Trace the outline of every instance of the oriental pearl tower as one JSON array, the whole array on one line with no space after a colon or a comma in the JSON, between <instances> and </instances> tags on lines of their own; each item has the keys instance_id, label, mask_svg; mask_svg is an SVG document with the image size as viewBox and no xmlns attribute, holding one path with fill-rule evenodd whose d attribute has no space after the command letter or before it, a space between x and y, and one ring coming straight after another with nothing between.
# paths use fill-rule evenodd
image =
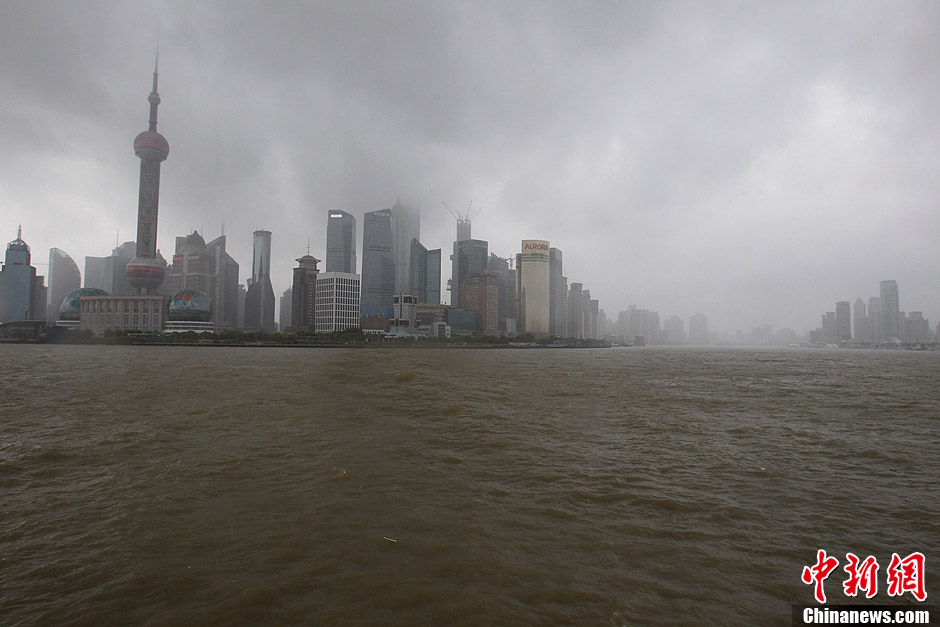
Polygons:
<instances>
[{"instance_id":1,"label":"oriental pearl tower","mask_svg":"<svg viewBox=\"0 0 940 627\"><path fill-rule=\"evenodd\" d=\"M161 100L158 94L158 82L157 61L155 60L152 91L148 98L150 106L149 128L137 136L134 142L135 153L140 160L140 172L137 241L137 256L126 264L126 278L137 294L157 294L156 290L163 282L166 270L163 262L157 258L156 239L159 195L160 165L168 156L169 148L168 142L157 130L157 110Z\"/></svg>"}]
</instances>

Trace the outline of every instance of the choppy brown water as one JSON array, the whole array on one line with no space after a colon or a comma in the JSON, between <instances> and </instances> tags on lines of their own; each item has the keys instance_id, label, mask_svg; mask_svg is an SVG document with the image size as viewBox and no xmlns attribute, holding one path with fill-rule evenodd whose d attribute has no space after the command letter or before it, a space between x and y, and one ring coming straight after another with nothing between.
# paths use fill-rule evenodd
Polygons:
<instances>
[{"instance_id":1,"label":"choppy brown water","mask_svg":"<svg viewBox=\"0 0 940 627\"><path fill-rule=\"evenodd\" d=\"M813 562L816 549L876 556L885 565L892 552L926 554L929 594L940 550L940 352L658 349L564 350L373 350L32 346L0 345L0 622L7 624L117 624L506 625L789 624L791 603L812 603L812 588L799 582L801 568ZM840 584L831 578L826 592L842 602Z\"/></svg>"}]
</instances>

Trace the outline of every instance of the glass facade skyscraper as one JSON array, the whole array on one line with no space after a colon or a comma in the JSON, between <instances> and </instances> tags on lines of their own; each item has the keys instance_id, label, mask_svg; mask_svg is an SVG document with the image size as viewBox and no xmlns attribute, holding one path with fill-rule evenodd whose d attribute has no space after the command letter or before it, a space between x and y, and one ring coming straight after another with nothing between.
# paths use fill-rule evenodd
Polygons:
<instances>
[{"instance_id":1,"label":"glass facade skyscraper","mask_svg":"<svg viewBox=\"0 0 940 627\"><path fill-rule=\"evenodd\" d=\"M488 260L488 242L474 239L454 241L454 253L452 257L451 306L459 307L461 302L460 295L460 281L468 276L470 272L487 270Z\"/></svg>"},{"instance_id":2,"label":"glass facade skyscraper","mask_svg":"<svg viewBox=\"0 0 940 627\"><path fill-rule=\"evenodd\" d=\"M343 211L333 210L328 211L327 233L326 272L333 272L356 273L357 266L356 251L356 221L354 216Z\"/></svg>"},{"instance_id":3,"label":"glass facade skyscraper","mask_svg":"<svg viewBox=\"0 0 940 627\"><path fill-rule=\"evenodd\" d=\"M379 311L366 308L386 308L390 311L395 290L395 259L393 251L393 242L390 209L365 213L363 223L363 259L361 283L361 305L363 309L363 315L375 315Z\"/></svg>"}]
</instances>

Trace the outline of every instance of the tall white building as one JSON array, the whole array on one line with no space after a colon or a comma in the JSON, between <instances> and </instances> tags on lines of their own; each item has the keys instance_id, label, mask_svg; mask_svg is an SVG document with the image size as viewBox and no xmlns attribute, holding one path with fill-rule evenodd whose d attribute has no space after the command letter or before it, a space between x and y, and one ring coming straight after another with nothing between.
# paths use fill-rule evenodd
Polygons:
<instances>
[{"instance_id":1,"label":"tall white building","mask_svg":"<svg viewBox=\"0 0 940 627\"><path fill-rule=\"evenodd\" d=\"M521 333L529 333L547 335L550 331L550 248L548 240L522 240L522 252L517 255L517 281L518 321L517 330Z\"/></svg>"},{"instance_id":2,"label":"tall white building","mask_svg":"<svg viewBox=\"0 0 940 627\"><path fill-rule=\"evenodd\" d=\"M58 318L60 306L67 295L81 287L81 277L79 269L74 260L64 251L58 248L51 248L49 255L48 278L46 312L46 319L50 324L55 322Z\"/></svg>"},{"instance_id":3,"label":"tall white building","mask_svg":"<svg viewBox=\"0 0 940 627\"><path fill-rule=\"evenodd\" d=\"M315 331L319 333L327 333L360 327L360 275L351 273L337 272L325 272L318 275L316 285L316 314Z\"/></svg>"}]
</instances>

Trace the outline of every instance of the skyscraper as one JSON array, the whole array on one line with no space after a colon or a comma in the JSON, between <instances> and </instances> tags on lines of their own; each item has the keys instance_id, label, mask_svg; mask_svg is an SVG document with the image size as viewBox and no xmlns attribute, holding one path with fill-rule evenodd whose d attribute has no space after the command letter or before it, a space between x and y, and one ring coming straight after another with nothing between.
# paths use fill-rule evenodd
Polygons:
<instances>
[{"instance_id":1,"label":"skyscraper","mask_svg":"<svg viewBox=\"0 0 940 627\"><path fill-rule=\"evenodd\" d=\"M246 328L261 330L266 333L273 333L275 329L274 317L275 299L273 288L270 278L271 240L271 232L264 230L258 230L253 233L253 248L252 277L248 287L245 304L245 324Z\"/></svg>"},{"instance_id":2,"label":"skyscraper","mask_svg":"<svg viewBox=\"0 0 940 627\"><path fill-rule=\"evenodd\" d=\"M860 297L855 300L853 313L854 323L853 337L856 342L863 343L871 341L870 332L870 326L867 317L865 303Z\"/></svg>"},{"instance_id":3,"label":"skyscraper","mask_svg":"<svg viewBox=\"0 0 940 627\"><path fill-rule=\"evenodd\" d=\"M392 246L395 270L394 294L413 294L411 262L411 244L413 240L420 240L420 215L419 211L403 205L398 199L390 211L392 238Z\"/></svg>"},{"instance_id":4,"label":"skyscraper","mask_svg":"<svg viewBox=\"0 0 940 627\"><path fill-rule=\"evenodd\" d=\"M882 322L882 306L880 297L869 297L868 302L868 315L870 335L870 341L874 343L880 343L883 339L882 333L883 329Z\"/></svg>"},{"instance_id":5,"label":"skyscraper","mask_svg":"<svg viewBox=\"0 0 940 627\"><path fill-rule=\"evenodd\" d=\"M412 291L418 303L440 304L440 269L441 253L440 249L429 250L417 240L412 240L410 261L412 276Z\"/></svg>"},{"instance_id":6,"label":"skyscraper","mask_svg":"<svg viewBox=\"0 0 940 627\"><path fill-rule=\"evenodd\" d=\"M292 319L291 326L297 330L315 330L317 314L317 289L318 267L319 260L309 254L297 259L299 266L293 270L293 281L291 290L292 296Z\"/></svg>"},{"instance_id":7,"label":"skyscraper","mask_svg":"<svg viewBox=\"0 0 940 627\"><path fill-rule=\"evenodd\" d=\"M461 302L460 293L461 283L471 272L487 270L488 260L488 241L473 239L454 241L454 252L451 257L452 263L452 278L450 283L451 295L451 305L458 308Z\"/></svg>"},{"instance_id":8,"label":"skyscraper","mask_svg":"<svg viewBox=\"0 0 940 627\"><path fill-rule=\"evenodd\" d=\"M29 247L22 238L22 229L18 228L16 239L8 243L3 266L0 270L0 323L25 320L45 320L46 294L43 277L36 274L36 268L31 265L31 255Z\"/></svg>"},{"instance_id":9,"label":"skyscraper","mask_svg":"<svg viewBox=\"0 0 940 627\"><path fill-rule=\"evenodd\" d=\"M213 301L213 322L217 328L226 328L231 329L238 328L239 290L239 265L231 255L226 252L226 237L223 229L223 234L207 243L207 247L215 259L215 266L218 277L217 290L209 296Z\"/></svg>"},{"instance_id":10,"label":"skyscraper","mask_svg":"<svg viewBox=\"0 0 940 627\"><path fill-rule=\"evenodd\" d=\"M357 269L356 248L356 221L354 216L343 211L331 210L327 212L328 217L327 230L326 272L333 272L356 273Z\"/></svg>"},{"instance_id":11,"label":"skyscraper","mask_svg":"<svg viewBox=\"0 0 940 627\"><path fill-rule=\"evenodd\" d=\"M880 281L881 321L881 331L882 341L898 341L900 338L900 323L899 302L898 283L894 280Z\"/></svg>"},{"instance_id":12,"label":"skyscraper","mask_svg":"<svg viewBox=\"0 0 940 627\"><path fill-rule=\"evenodd\" d=\"M292 288L289 288L284 291L279 299L279 309L278 320L279 331L283 333L290 327L292 326Z\"/></svg>"},{"instance_id":13,"label":"skyscraper","mask_svg":"<svg viewBox=\"0 0 940 627\"><path fill-rule=\"evenodd\" d=\"M461 309L474 312L476 320L475 332L486 335L499 335L498 301L499 293L498 278L496 274L486 271L473 271L461 281Z\"/></svg>"},{"instance_id":14,"label":"skyscraper","mask_svg":"<svg viewBox=\"0 0 940 627\"><path fill-rule=\"evenodd\" d=\"M411 283L412 287L411 293L416 297L416 301L420 303L427 303L427 288L428 252L425 246L416 239L412 239L411 246L410 263L412 275Z\"/></svg>"},{"instance_id":15,"label":"skyscraper","mask_svg":"<svg viewBox=\"0 0 940 627\"><path fill-rule=\"evenodd\" d=\"M81 275L78 267L74 260L63 250L51 247L49 255L48 280L46 311L46 318L49 323L53 323L57 319L60 307L65 297L73 291L81 288Z\"/></svg>"},{"instance_id":16,"label":"skyscraper","mask_svg":"<svg viewBox=\"0 0 940 627\"><path fill-rule=\"evenodd\" d=\"M157 130L157 110L161 100L158 94L158 77L157 66L155 61L152 90L148 98L150 105L149 128L137 136L134 142L135 153L140 160L138 220L136 257L126 265L126 278L137 294L148 295L156 294L165 277L166 267L164 262L158 258L156 245L160 175L160 164L167 158L169 150L168 142Z\"/></svg>"},{"instance_id":17,"label":"skyscraper","mask_svg":"<svg viewBox=\"0 0 940 627\"><path fill-rule=\"evenodd\" d=\"M106 257L85 257L84 287L101 289L111 295L130 295L134 293L134 289L128 281L126 273L126 265L135 257L137 248L136 242L128 241L113 249L111 255ZM157 256L162 262L162 257Z\"/></svg>"},{"instance_id":18,"label":"skyscraper","mask_svg":"<svg viewBox=\"0 0 940 627\"><path fill-rule=\"evenodd\" d=\"M439 247L438 249L427 250L427 264L426 303L433 304L441 304L441 266L442 252Z\"/></svg>"},{"instance_id":19,"label":"skyscraper","mask_svg":"<svg viewBox=\"0 0 940 627\"><path fill-rule=\"evenodd\" d=\"M496 275L499 292L498 299L498 325L501 333L515 333L516 308L515 271L511 267L511 260L499 257L495 253L491 253L487 261L487 271Z\"/></svg>"},{"instance_id":20,"label":"skyscraper","mask_svg":"<svg viewBox=\"0 0 940 627\"><path fill-rule=\"evenodd\" d=\"M361 288L361 304L363 316L377 315L390 317L395 283L395 260L393 252L393 244L391 220L391 211L386 209L365 213L363 223L363 254Z\"/></svg>"},{"instance_id":21,"label":"skyscraper","mask_svg":"<svg viewBox=\"0 0 940 627\"><path fill-rule=\"evenodd\" d=\"M211 320L214 328L223 328L232 329L237 327L238 291L238 263L225 251L226 237L222 235L207 244L202 236L195 231L191 235L177 237L175 250L164 286L165 291L171 294L183 289L198 290L208 297L211 304Z\"/></svg>"},{"instance_id":22,"label":"skyscraper","mask_svg":"<svg viewBox=\"0 0 940 627\"><path fill-rule=\"evenodd\" d=\"M848 342L852 340L851 327L851 304L847 301L840 301L836 303L836 336L838 342Z\"/></svg>"},{"instance_id":23,"label":"skyscraper","mask_svg":"<svg viewBox=\"0 0 940 627\"><path fill-rule=\"evenodd\" d=\"M471 221L469 215L465 216L458 215L457 220L457 224L456 241L462 241L471 239Z\"/></svg>"},{"instance_id":24,"label":"skyscraper","mask_svg":"<svg viewBox=\"0 0 940 627\"><path fill-rule=\"evenodd\" d=\"M689 343L702 345L709 343L708 320L706 316L700 312L696 312L689 320Z\"/></svg>"},{"instance_id":25,"label":"skyscraper","mask_svg":"<svg viewBox=\"0 0 940 627\"><path fill-rule=\"evenodd\" d=\"M583 284L578 282L572 282L569 287L568 291L567 306L568 310L566 331L565 336L580 339L584 339L584 316L582 304L583 296Z\"/></svg>"},{"instance_id":26,"label":"skyscraper","mask_svg":"<svg viewBox=\"0 0 940 627\"><path fill-rule=\"evenodd\" d=\"M517 256L517 291L519 331L539 335L548 335L550 327L550 249L548 240L522 240L521 246L522 250Z\"/></svg>"},{"instance_id":27,"label":"skyscraper","mask_svg":"<svg viewBox=\"0 0 940 627\"><path fill-rule=\"evenodd\" d=\"M563 276L563 257L561 249L552 247L550 251L550 326L549 330L550 334L565 337L567 324L567 277Z\"/></svg>"},{"instance_id":28,"label":"skyscraper","mask_svg":"<svg viewBox=\"0 0 940 627\"><path fill-rule=\"evenodd\" d=\"M665 336L665 341L669 343L676 344L685 343L685 339L684 324L681 318L676 315L672 315L664 321L663 325Z\"/></svg>"}]
</instances>

